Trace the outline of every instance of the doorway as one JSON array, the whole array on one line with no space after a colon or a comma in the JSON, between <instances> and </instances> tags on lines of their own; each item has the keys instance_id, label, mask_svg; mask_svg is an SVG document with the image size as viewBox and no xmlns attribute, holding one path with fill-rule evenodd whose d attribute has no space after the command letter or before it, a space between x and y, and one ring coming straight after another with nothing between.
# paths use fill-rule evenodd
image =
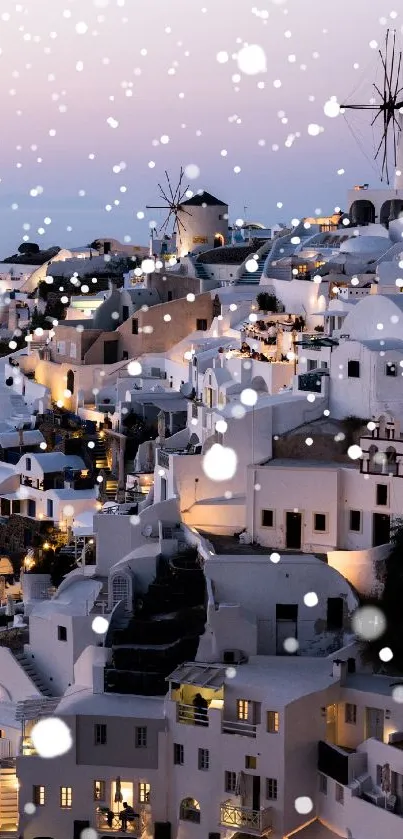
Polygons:
<instances>
[{"instance_id":1,"label":"doorway","mask_svg":"<svg viewBox=\"0 0 403 839\"><path fill-rule=\"evenodd\" d=\"M390 543L390 515L377 513L373 513L373 547L374 547Z\"/></svg>"},{"instance_id":2,"label":"doorway","mask_svg":"<svg viewBox=\"0 0 403 839\"><path fill-rule=\"evenodd\" d=\"M129 806L133 807L133 782L120 781L120 786L121 798L122 802L126 802ZM111 785L111 810L121 810L123 805L119 802L116 802L116 780Z\"/></svg>"},{"instance_id":3,"label":"doorway","mask_svg":"<svg viewBox=\"0 0 403 839\"><path fill-rule=\"evenodd\" d=\"M75 382L74 371L70 369L67 373L67 380L66 385L67 383L67 388L70 392L71 394L75 394L74 393Z\"/></svg>"},{"instance_id":4,"label":"doorway","mask_svg":"<svg viewBox=\"0 0 403 839\"><path fill-rule=\"evenodd\" d=\"M302 518L301 513L295 512L286 512L286 548L300 550L301 548Z\"/></svg>"},{"instance_id":5,"label":"doorway","mask_svg":"<svg viewBox=\"0 0 403 839\"><path fill-rule=\"evenodd\" d=\"M298 604L276 604L276 655L289 655L285 649L284 644L286 640L292 638L297 639L298 631Z\"/></svg>"},{"instance_id":6,"label":"doorway","mask_svg":"<svg viewBox=\"0 0 403 839\"><path fill-rule=\"evenodd\" d=\"M366 739L373 738L379 741L383 742L384 736L384 711L380 709L366 707L366 726L365 733Z\"/></svg>"},{"instance_id":7,"label":"doorway","mask_svg":"<svg viewBox=\"0 0 403 839\"><path fill-rule=\"evenodd\" d=\"M160 500L164 502L167 498L167 482L166 478L162 477L161 480L161 485Z\"/></svg>"},{"instance_id":8,"label":"doorway","mask_svg":"<svg viewBox=\"0 0 403 839\"><path fill-rule=\"evenodd\" d=\"M222 234L216 233L214 237L214 248L220 247L224 246L224 237Z\"/></svg>"},{"instance_id":9,"label":"doorway","mask_svg":"<svg viewBox=\"0 0 403 839\"><path fill-rule=\"evenodd\" d=\"M252 783L252 809L256 811L260 811L260 776L253 776Z\"/></svg>"},{"instance_id":10,"label":"doorway","mask_svg":"<svg viewBox=\"0 0 403 839\"><path fill-rule=\"evenodd\" d=\"M115 364L118 360L118 340L113 340L111 341L105 341L104 346L104 357L103 364Z\"/></svg>"}]
</instances>

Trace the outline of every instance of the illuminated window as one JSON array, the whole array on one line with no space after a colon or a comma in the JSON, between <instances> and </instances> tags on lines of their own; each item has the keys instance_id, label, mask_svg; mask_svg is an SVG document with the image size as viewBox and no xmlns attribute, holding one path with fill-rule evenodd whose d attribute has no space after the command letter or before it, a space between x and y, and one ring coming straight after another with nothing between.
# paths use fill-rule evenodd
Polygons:
<instances>
[{"instance_id":1,"label":"illuminated window","mask_svg":"<svg viewBox=\"0 0 403 839\"><path fill-rule=\"evenodd\" d=\"M60 789L60 808L71 808L72 804L72 787L66 787L62 786Z\"/></svg>"},{"instance_id":2,"label":"illuminated window","mask_svg":"<svg viewBox=\"0 0 403 839\"><path fill-rule=\"evenodd\" d=\"M191 798L187 798L181 801L179 818L182 820L190 821L194 823L200 823L200 805L195 799Z\"/></svg>"},{"instance_id":3,"label":"illuminated window","mask_svg":"<svg viewBox=\"0 0 403 839\"><path fill-rule=\"evenodd\" d=\"M44 806L45 802L45 786L39 786L35 785L33 788L33 792L32 799L33 803L37 806Z\"/></svg>"},{"instance_id":4,"label":"illuminated window","mask_svg":"<svg viewBox=\"0 0 403 839\"><path fill-rule=\"evenodd\" d=\"M149 803L150 797L150 793L151 787L149 783L145 782L140 782L138 788L138 799L140 803Z\"/></svg>"},{"instance_id":5,"label":"illuminated window","mask_svg":"<svg viewBox=\"0 0 403 839\"><path fill-rule=\"evenodd\" d=\"M238 699L237 702L237 716L238 720L248 720L249 712L249 700Z\"/></svg>"},{"instance_id":6,"label":"illuminated window","mask_svg":"<svg viewBox=\"0 0 403 839\"><path fill-rule=\"evenodd\" d=\"M256 770L257 766L257 758L254 756L246 755L245 758L245 768L248 769Z\"/></svg>"},{"instance_id":7,"label":"illuminated window","mask_svg":"<svg viewBox=\"0 0 403 839\"><path fill-rule=\"evenodd\" d=\"M105 801L106 797L105 780L95 780L93 783L93 797L94 801Z\"/></svg>"},{"instance_id":8,"label":"illuminated window","mask_svg":"<svg viewBox=\"0 0 403 839\"><path fill-rule=\"evenodd\" d=\"M279 729L279 713L276 711L267 711L267 732L272 733L278 733Z\"/></svg>"}]
</instances>

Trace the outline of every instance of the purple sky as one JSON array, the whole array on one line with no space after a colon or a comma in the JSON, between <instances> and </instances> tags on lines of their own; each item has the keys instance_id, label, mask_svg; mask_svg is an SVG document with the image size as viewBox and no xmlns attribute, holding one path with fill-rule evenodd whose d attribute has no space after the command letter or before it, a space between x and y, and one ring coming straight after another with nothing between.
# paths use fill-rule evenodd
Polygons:
<instances>
[{"instance_id":1,"label":"purple sky","mask_svg":"<svg viewBox=\"0 0 403 839\"><path fill-rule=\"evenodd\" d=\"M345 206L346 189L358 182L379 185L375 171L353 138L343 117L328 119L322 108L332 94L342 101L358 87L356 97L368 102L377 54L370 46L371 39L382 43L387 25L397 29L401 40L403 13L394 17L402 4L380 0L338 0L337 4L318 0L263 0L254 8L249 0L39 0L1 0L0 15L1 156L0 161L0 257L13 253L25 235L43 245L80 246L99 236L131 237L132 243L147 243L149 220L162 217L145 210L145 204L159 203L157 185L166 167L175 181L180 165L197 164L201 176L189 182L193 190L205 188L230 204L230 219L245 217L268 224L321 210L331 212L335 205ZM267 72L233 81L239 71L236 55L245 43L259 45L266 52ZM354 122L368 157L372 157L373 137L364 115ZM308 135L308 125L315 122L325 129L318 137ZM89 27L83 35L75 30L81 21ZM217 61L218 52L228 52L227 63ZM290 147L286 147L287 136L299 133ZM44 190L34 198L30 194L38 185ZM126 167L116 174L112 168L123 162ZM165 134L170 142L153 146ZM115 129L107 123L109 117L119 122ZM145 211L145 220L137 220L137 211Z\"/></svg>"}]
</instances>

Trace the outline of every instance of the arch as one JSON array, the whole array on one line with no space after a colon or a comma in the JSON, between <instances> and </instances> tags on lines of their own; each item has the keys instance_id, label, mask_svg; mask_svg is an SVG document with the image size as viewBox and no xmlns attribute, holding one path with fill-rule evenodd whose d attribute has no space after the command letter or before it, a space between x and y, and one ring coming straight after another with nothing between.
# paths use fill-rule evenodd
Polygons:
<instances>
[{"instance_id":1,"label":"arch","mask_svg":"<svg viewBox=\"0 0 403 839\"><path fill-rule=\"evenodd\" d=\"M369 473L382 473L383 471L384 456L383 453L378 451L378 447L374 445L371 445L368 450L369 458Z\"/></svg>"},{"instance_id":2,"label":"arch","mask_svg":"<svg viewBox=\"0 0 403 839\"><path fill-rule=\"evenodd\" d=\"M403 211L403 199L391 199L393 200L388 200L383 203L380 210L380 223L388 229L391 221L398 219L400 215Z\"/></svg>"},{"instance_id":3,"label":"arch","mask_svg":"<svg viewBox=\"0 0 403 839\"><path fill-rule=\"evenodd\" d=\"M73 396L74 392L75 381L74 371L70 369L67 373L67 385L66 383L67 388L71 393Z\"/></svg>"},{"instance_id":4,"label":"arch","mask_svg":"<svg viewBox=\"0 0 403 839\"><path fill-rule=\"evenodd\" d=\"M223 234L219 233L215 233L214 236L214 248L220 247L224 246L225 242Z\"/></svg>"},{"instance_id":5,"label":"arch","mask_svg":"<svg viewBox=\"0 0 403 839\"><path fill-rule=\"evenodd\" d=\"M132 600L131 581L127 575L123 574L117 574L112 577L112 608L116 606L120 601L124 601L127 610L131 610Z\"/></svg>"},{"instance_id":6,"label":"arch","mask_svg":"<svg viewBox=\"0 0 403 839\"><path fill-rule=\"evenodd\" d=\"M373 203L368 200L360 199L355 201L354 201L350 208L350 216L352 225L357 226L365 226L375 222L375 208Z\"/></svg>"},{"instance_id":7,"label":"arch","mask_svg":"<svg viewBox=\"0 0 403 839\"><path fill-rule=\"evenodd\" d=\"M4 686L4 685L0 684L0 701L10 702L12 701L12 697L10 693Z\"/></svg>"},{"instance_id":8,"label":"arch","mask_svg":"<svg viewBox=\"0 0 403 839\"><path fill-rule=\"evenodd\" d=\"M251 389L253 389L258 393L268 393L268 387L266 382L262 376L258 375L253 378L250 385Z\"/></svg>"},{"instance_id":9,"label":"arch","mask_svg":"<svg viewBox=\"0 0 403 839\"><path fill-rule=\"evenodd\" d=\"M387 473L395 475L397 472L397 454L396 450L393 446L389 446L386 450L386 469Z\"/></svg>"},{"instance_id":10,"label":"arch","mask_svg":"<svg viewBox=\"0 0 403 839\"><path fill-rule=\"evenodd\" d=\"M179 816L180 820L190 821L196 823L200 823L200 805L196 799L188 797L182 800L180 805Z\"/></svg>"},{"instance_id":11,"label":"arch","mask_svg":"<svg viewBox=\"0 0 403 839\"><path fill-rule=\"evenodd\" d=\"M201 442L197 434L193 432L190 437L189 442L189 446L197 446L201 445Z\"/></svg>"}]
</instances>

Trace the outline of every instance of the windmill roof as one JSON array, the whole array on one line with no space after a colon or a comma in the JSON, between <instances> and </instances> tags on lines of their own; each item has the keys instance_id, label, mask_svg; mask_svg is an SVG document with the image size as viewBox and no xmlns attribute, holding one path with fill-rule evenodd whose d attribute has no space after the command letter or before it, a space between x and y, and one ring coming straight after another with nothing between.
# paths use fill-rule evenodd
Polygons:
<instances>
[{"instance_id":1,"label":"windmill roof","mask_svg":"<svg viewBox=\"0 0 403 839\"><path fill-rule=\"evenodd\" d=\"M209 206L229 206L225 202L221 201L206 191L201 192L203 193L198 193L189 199L185 201L181 202L181 206L201 206L205 204Z\"/></svg>"}]
</instances>

